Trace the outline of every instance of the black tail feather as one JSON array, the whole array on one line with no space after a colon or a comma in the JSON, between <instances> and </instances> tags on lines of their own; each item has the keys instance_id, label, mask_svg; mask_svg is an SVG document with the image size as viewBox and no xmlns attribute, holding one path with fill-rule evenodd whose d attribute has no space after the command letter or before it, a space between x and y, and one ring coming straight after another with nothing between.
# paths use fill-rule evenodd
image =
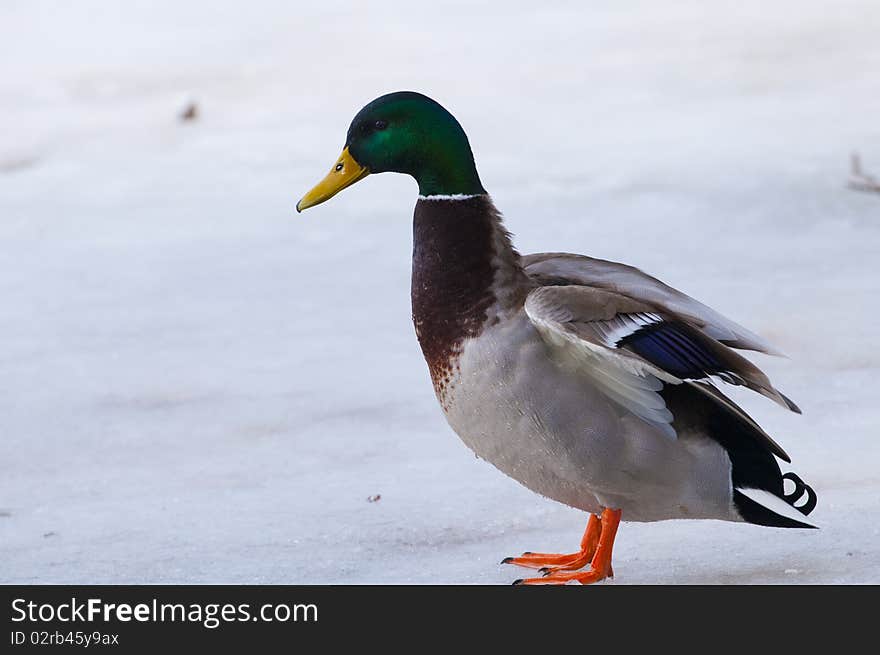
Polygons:
<instances>
[{"instance_id":1,"label":"black tail feather","mask_svg":"<svg viewBox=\"0 0 880 655\"><path fill-rule=\"evenodd\" d=\"M815 508L817 504L817 496L813 489L802 480L799 476L791 472L782 475L782 480L789 480L795 485L795 489L789 494L783 494L783 499L804 515L809 515ZM807 496L807 502L799 506L794 503L802 498L805 493Z\"/></svg>"}]
</instances>

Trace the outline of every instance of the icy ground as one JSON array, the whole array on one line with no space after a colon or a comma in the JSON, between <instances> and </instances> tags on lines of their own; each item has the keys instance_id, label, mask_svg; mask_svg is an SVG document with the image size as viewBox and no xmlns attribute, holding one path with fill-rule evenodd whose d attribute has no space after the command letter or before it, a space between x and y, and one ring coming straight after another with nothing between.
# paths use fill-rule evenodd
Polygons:
<instances>
[{"instance_id":1,"label":"icy ground","mask_svg":"<svg viewBox=\"0 0 880 655\"><path fill-rule=\"evenodd\" d=\"M880 432L878 428L880 196L845 189L849 153L858 149L866 170L880 175L880 10L876 0L846 2L628 3L501 3L493 11L466 3L254 2L76 2L12 0L0 11L0 582L506 583L523 574L497 562L523 550L567 550L577 545L586 517L533 494L474 457L447 427L436 404L409 318L410 216L417 189L403 176L374 176L321 207L297 217L293 203L334 163L353 113L376 95L398 89L422 90L450 107L471 137L482 179L505 214L521 251L568 250L632 263L706 302L775 342L791 359L759 358L779 387L801 404L804 416L789 415L762 398L736 396L791 453L795 470L819 492L818 531L777 530L716 522L625 524L618 535L614 583L880 583ZM199 119L183 123L177 116L193 100Z\"/></svg>"}]
</instances>

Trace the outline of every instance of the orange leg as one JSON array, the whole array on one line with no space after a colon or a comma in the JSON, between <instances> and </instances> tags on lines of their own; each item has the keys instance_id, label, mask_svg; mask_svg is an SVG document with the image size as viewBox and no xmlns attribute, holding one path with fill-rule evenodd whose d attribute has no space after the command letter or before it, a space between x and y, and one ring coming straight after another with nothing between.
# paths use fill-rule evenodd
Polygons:
<instances>
[{"instance_id":1,"label":"orange leg","mask_svg":"<svg viewBox=\"0 0 880 655\"><path fill-rule=\"evenodd\" d=\"M584 534L582 538L579 551L575 553L565 554L537 553L526 552L519 557L508 557L502 560L501 564L512 564L528 568L554 570L575 570L586 566L592 559L596 551L602 530L602 521L599 516L591 514Z\"/></svg>"},{"instance_id":2,"label":"orange leg","mask_svg":"<svg viewBox=\"0 0 880 655\"><path fill-rule=\"evenodd\" d=\"M605 508L602 513L601 522L601 532L598 545L592 558L590 568L585 571L565 572L560 569L551 570L545 577L529 578L522 580L518 580L513 584L547 584L560 585L572 581L576 581L582 584L589 584L614 576L611 564L613 544L621 516L621 510L614 510Z\"/></svg>"}]
</instances>

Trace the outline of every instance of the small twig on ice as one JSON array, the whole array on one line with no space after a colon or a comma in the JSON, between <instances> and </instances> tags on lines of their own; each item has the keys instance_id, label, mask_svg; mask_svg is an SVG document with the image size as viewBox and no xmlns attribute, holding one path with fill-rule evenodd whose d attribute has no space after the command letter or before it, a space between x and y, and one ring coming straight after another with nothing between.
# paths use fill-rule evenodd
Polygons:
<instances>
[{"instance_id":1,"label":"small twig on ice","mask_svg":"<svg viewBox=\"0 0 880 655\"><path fill-rule=\"evenodd\" d=\"M182 121L193 121L197 119L199 114L199 110L198 105L194 102L190 102L185 108L179 115L179 119Z\"/></svg>"},{"instance_id":2,"label":"small twig on ice","mask_svg":"<svg viewBox=\"0 0 880 655\"><path fill-rule=\"evenodd\" d=\"M854 152L851 156L851 169L850 178L848 183L848 187L855 190L870 192L876 192L880 193L880 181L873 177L864 173L861 168L861 164L859 154Z\"/></svg>"}]
</instances>

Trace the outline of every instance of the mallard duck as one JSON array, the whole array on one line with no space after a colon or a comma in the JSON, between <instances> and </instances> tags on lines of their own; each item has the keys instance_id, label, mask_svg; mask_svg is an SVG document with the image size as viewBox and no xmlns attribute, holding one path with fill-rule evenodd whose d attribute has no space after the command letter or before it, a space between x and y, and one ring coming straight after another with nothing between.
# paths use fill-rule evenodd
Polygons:
<instances>
[{"instance_id":1,"label":"mallard duck","mask_svg":"<svg viewBox=\"0 0 880 655\"><path fill-rule=\"evenodd\" d=\"M420 187L414 213L411 299L413 322L437 398L450 426L474 453L536 493L589 513L588 523L578 551L568 554L526 552L501 562L539 570L540 576L515 581L524 584L592 583L612 576L612 549L620 521L654 522L669 519L717 519L784 528L812 528L805 518L816 505L816 493L794 473L782 474L777 458L790 463L788 455L761 427L715 385L719 382L746 387L797 413L801 410L737 349L780 354L762 338L679 291L631 266L576 254L546 253L521 256L515 249L498 210L480 180L468 138L457 120L436 101L413 91L381 95L358 112L348 130L344 148L329 173L296 204L297 212L315 206L372 173L395 172L411 175Z\"/></svg>"}]
</instances>

